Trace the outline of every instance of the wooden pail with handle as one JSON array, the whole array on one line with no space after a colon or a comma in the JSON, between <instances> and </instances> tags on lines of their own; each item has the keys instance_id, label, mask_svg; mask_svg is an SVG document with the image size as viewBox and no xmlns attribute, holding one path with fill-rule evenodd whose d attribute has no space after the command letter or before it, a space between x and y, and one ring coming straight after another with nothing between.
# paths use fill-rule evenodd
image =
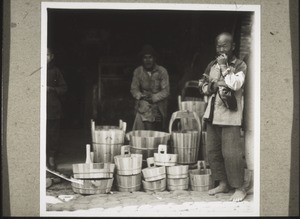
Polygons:
<instances>
[{"instance_id":1,"label":"wooden pail with handle","mask_svg":"<svg viewBox=\"0 0 300 219\"><path fill-rule=\"evenodd\" d=\"M189 186L189 172L188 170L189 166L187 165L180 165L176 166L166 167L167 177L167 189L171 191L176 190L187 190Z\"/></svg>"},{"instance_id":2,"label":"wooden pail with handle","mask_svg":"<svg viewBox=\"0 0 300 219\"><path fill-rule=\"evenodd\" d=\"M141 189L142 179L142 175L140 172L139 174L133 175L121 175L117 174L115 175L116 177L118 191L123 192L129 192L138 191Z\"/></svg>"},{"instance_id":3,"label":"wooden pail with handle","mask_svg":"<svg viewBox=\"0 0 300 219\"><path fill-rule=\"evenodd\" d=\"M119 126L95 126L95 122L91 119L92 142L93 140L94 161L99 163L104 162L110 162L114 163L114 156L122 154L121 153L121 146L124 144L126 128L126 122L121 121L120 119Z\"/></svg>"},{"instance_id":4,"label":"wooden pail with handle","mask_svg":"<svg viewBox=\"0 0 300 219\"><path fill-rule=\"evenodd\" d=\"M151 158L147 158L147 163L148 167L144 169L142 169L143 176L145 180L146 181L151 181L160 180L166 178L166 173L165 166L157 167L155 164L154 159L152 156Z\"/></svg>"},{"instance_id":5,"label":"wooden pail with handle","mask_svg":"<svg viewBox=\"0 0 300 219\"><path fill-rule=\"evenodd\" d=\"M156 154L158 150L158 146L161 144L167 145L169 140L170 140L170 134L165 132L146 130L136 130L130 132L126 134L126 137L130 144L132 153L141 154L143 155L143 166L146 166L147 162L147 158L152 157L153 157L155 152Z\"/></svg>"},{"instance_id":6,"label":"wooden pail with handle","mask_svg":"<svg viewBox=\"0 0 300 219\"><path fill-rule=\"evenodd\" d=\"M199 150L199 145L201 138L201 125L199 119L199 118L195 112L191 111L185 111L178 111L173 113L170 121L169 128L169 132L171 133L172 145L175 154L178 154L177 164L184 164L189 165L197 163L198 156ZM172 131L173 124L176 119L178 119L181 123L182 119L195 119L197 123L197 130L193 129L183 129L182 127L182 123L178 130L174 131Z\"/></svg>"},{"instance_id":7,"label":"wooden pail with handle","mask_svg":"<svg viewBox=\"0 0 300 219\"><path fill-rule=\"evenodd\" d=\"M211 174L211 170L207 168L206 163L204 160L200 160L202 161L198 161L197 165L197 169L193 170L189 170L190 179L191 189L194 191L207 191L213 187L212 179Z\"/></svg>"},{"instance_id":8,"label":"wooden pail with handle","mask_svg":"<svg viewBox=\"0 0 300 219\"><path fill-rule=\"evenodd\" d=\"M94 163L92 162L93 152L90 152L90 146L88 143L86 146L86 162L84 163L73 164L72 166L73 172L73 177L77 179L90 179L113 178L114 171L115 167L115 163Z\"/></svg>"},{"instance_id":9,"label":"wooden pail with handle","mask_svg":"<svg viewBox=\"0 0 300 219\"><path fill-rule=\"evenodd\" d=\"M118 155L114 157L117 173L119 175L135 175L141 173L142 169L142 155L140 154L132 154L130 151L130 147L129 145L125 145L121 147L121 155Z\"/></svg>"},{"instance_id":10,"label":"wooden pail with handle","mask_svg":"<svg viewBox=\"0 0 300 219\"><path fill-rule=\"evenodd\" d=\"M167 145L162 145L162 144L158 146L158 153L154 153L154 159L155 165L160 166L172 166L176 165L177 161L177 154L167 154Z\"/></svg>"}]
</instances>

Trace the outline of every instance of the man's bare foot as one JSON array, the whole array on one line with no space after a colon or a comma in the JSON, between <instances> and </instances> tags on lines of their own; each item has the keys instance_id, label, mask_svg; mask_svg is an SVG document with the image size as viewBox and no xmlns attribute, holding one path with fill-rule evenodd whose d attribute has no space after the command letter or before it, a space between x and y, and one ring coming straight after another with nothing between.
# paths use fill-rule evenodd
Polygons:
<instances>
[{"instance_id":1,"label":"man's bare foot","mask_svg":"<svg viewBox=\"0 0 300 219\"><path fill-rule=\"evenodd\" d=\"M239 202L243 201L247 195L247 191L244 189L239 188L241 189L236 189L234 193L230 198L230 201Z\"/></svg>"},{"instance_id":2,"label":"man's bare foot","mask_svg":"<svg viewBox=\"0 0 300 219\"><path fill-rule=\"evenodd\" d=\"M208 191L209 196L210 195L214 195L218 193L225 193L229 192L229 189L227 183L223 182L220 182L219 186L218 186L215 188Z\"/></svg>"}]
</instances>

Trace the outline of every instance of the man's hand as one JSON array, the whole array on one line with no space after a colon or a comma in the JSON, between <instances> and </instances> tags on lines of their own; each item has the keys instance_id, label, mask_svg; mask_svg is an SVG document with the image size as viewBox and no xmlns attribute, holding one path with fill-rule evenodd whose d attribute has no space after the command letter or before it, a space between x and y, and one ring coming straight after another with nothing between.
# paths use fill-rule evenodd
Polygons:
<instances>
[{"instance_id":1,"label":"man's hand","mask_svg":"<svg viewBox=\"0 0 300 219\"><path fill-rule=\"evenodd\" d=\"M209 81L208 86L208 92L212 94L213 93L215 93L218 89L218 82L214 80L210 80L212 81Z\"/></svg>"},{"instance_id":2,"label":"man's hand","mask_svg":"<svg viewBox=\"0 0 300 219\"><path fill-rule=\"evenodd\" d=\"M142 94L141 96L141 100L144 100L150 103L152 103L152 94L148 93L149 94Z\"/></svg>"},{"instance_id":3,"label":"man's hand","mask_svg":"<svg viewBox=\"0 0 300 219\"><path fill-rule=\"evenodd\" d=\"M221 66L227 66L227 64L228 58L226 54L221 54L221 55L217 57L217 63Z\"/></svg>"}]
</instances>

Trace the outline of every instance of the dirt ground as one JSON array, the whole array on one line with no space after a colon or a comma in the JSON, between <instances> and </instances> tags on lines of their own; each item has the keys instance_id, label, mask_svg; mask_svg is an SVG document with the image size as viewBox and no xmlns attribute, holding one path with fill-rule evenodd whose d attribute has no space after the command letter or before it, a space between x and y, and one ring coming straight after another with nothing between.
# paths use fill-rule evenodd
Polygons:
<instances>
[{"instance_id":1,"label":"dirt ground","mask_svg":"<svg viewBox=\"0 0 300 219\"><path fill-rule=\"evenodd\" d=\"M48 187L46 194L46 211L52 215L77 215L108 216L195 216L225 215L232 216L249 216L254 214L253 194L248 195L244 201L236 203L228 200L233 193L233 191L226 193L213 196L208 195L207 192L200 192L188 190L186 191L167 191L152 193L148 193L143 191L131 192L123 192L113 191L109 194L87 195L76 194L72 190L71 184L66 181Z\"/></svg>"}]
</instances>

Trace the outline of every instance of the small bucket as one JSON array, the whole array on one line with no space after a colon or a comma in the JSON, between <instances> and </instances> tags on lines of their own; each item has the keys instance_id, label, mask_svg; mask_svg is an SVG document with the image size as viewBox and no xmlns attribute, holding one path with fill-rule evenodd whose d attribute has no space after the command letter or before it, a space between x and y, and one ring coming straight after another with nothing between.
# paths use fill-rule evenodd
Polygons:
<instances>
[{"instance_id":1,"label":"small bucket","mask_svg":"<svg viewBox=\"0 0 300 219\"><path fill-rule=\"evenodd\" d=\"M154 158L152 157L150 158L148 158L147 161L148 168L142 169L143 176L146 182L147 181L153 181L160 180L166 178L166 171L164 166L160 167L157 167L154 162Z\"/></svg>"},{"instance_id":2,"label":"small bucket","mask_svg":"<svg viewBox=\"0 0 300 219\"><path fill-rule=\"evenodd\" d=\"M142 182L143 186L143 190L146 192L161 192L166 190L166 178L163 179L154 181L149 181L151 182L145 181L143 180Z\"/></svg>"},{"instance_id":3,"label":"small bucket","mask_svg":"<svg viewBox=\"0 0 300 219\"><path fill-rule=\"evenodd\" d=\"M86 146L86 162L84 163L72 164L73 173L73 177L77 179L92 179L109 178L113 178L114 171L115 167L115 164L111 163L93 163L93 152L90 152L90 146L88 143Z\"/></svg>"},{"instance_id":4,"label":"small bucket","mask_svg":"<svg viewBox=\"0 0 300 219\"><path fill-rule=\"evenodd\" d=\"M169 191L178 190L187 190L189 186L189 177L185 177L187 178L176 178L178 179L167 178L167 188Z\"/></svg>"},{"instance_id":5,"label":"small bucket","mask_svg":"<svg viewBox=\"0 0 300 219\"><path fill-rule=\"evenodd\" d=\"M155 165L160 166L172 166L176 165L177 161L177 154L167 154L167 145L159 145L158 148L158 153L154 153L154 159Z\"/></svg>"},{"instance_id":6,"label":"small bucket","mask_svg":"<svg viewBox=\"0 0 300 219\"><path fill-rule=\"evenodd\" d=\"M191 188L194 191L208 191L208 190L213 188L213 186L211 174L211 170L206 168L206 162L202 160L197 163L198 168L194 170L190 170L189 172Z\"/></svg>"},{"instance_id":7,"label":"small bucket","mask_svg":"<svg viewBox=\"0 0 300 219\"><path fill-rule=\"evenodd\" d=\"M188 170L189 166L187 165L180 165L176 166L166 167L167 178L171 179L175 179L186 178L189 176L189 172Z\"/></svg>"},{"instance_id":8,"label":"small bucket","mask_svg":"<svg viewBox=\"0 0 300 219\"><path fill-rule=\"evenodd\" d=\"M129 145L125 145L121 147L121 155L118 155L114 157L116 167L117 171L117 174L122 175L135 175L141 173L142 169L142 155L138 154L131 154L130 151L130 147Z\"/></svg>"},{"instance_id":9,"label":"small bucket","mask_svg":"<svg viewBox=\"0 0 300 219\"><path fill-rule=\"evenodd\" d=\"M72 187L72 189L75 193L82 194L101 194L110 193L114 178L108 178L110 179L105 179L93 180L89 179L85 180L80 180L83 184L83 185L73 182L71 183Z\"/></svg>"},{"instance_id":10,"label":"small bucket","mask_svg":"<svg viewBox=\"0 0 300 219\"><path fill-rule=\"evenodd\" d=\"M116 174L116 178L118 190L121 192L129 192L138 191L141 189L142 179L142 175L140 172L139 174L127 176L121 175Z\"/></svg>"}]
</instances>

